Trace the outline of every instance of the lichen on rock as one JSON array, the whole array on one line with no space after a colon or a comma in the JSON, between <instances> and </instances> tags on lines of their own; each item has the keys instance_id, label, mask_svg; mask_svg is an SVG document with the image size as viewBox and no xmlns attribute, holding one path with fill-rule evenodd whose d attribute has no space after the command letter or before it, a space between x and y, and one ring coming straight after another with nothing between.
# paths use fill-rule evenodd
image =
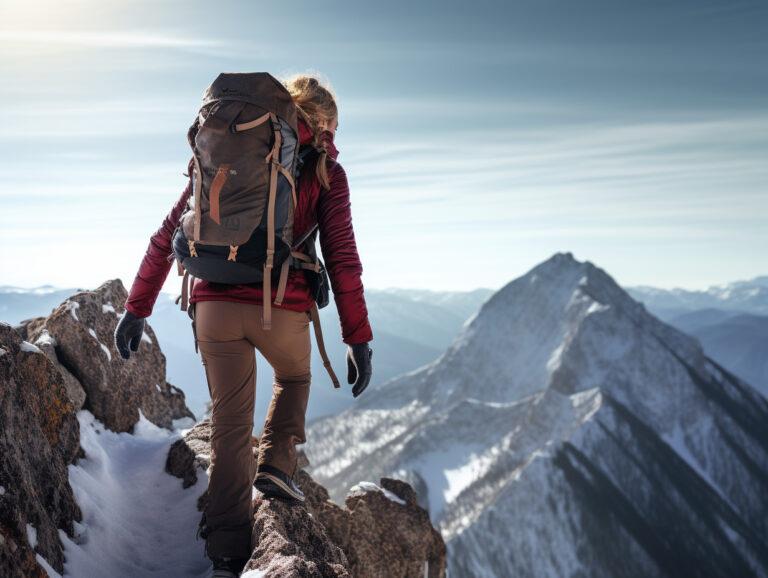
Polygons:
<instances>
[{"instance_id":1,"label":"lichen on rock","mask_svg":"<svg viewBox=\"0 0 768 578\"><path fill-rule=\"evenodd\" d=\"M139 410L151 423L172 430L173 420L185 417L195 418L193 413L186 407L183 392L166 381L166 360L148 323L144 333L150 337L142 340L138 351L132 354L128 361L121 358L114 345L114 332L124 308L127 292L119 279L104 283L94 291L82 291L71 296L46 318L30 320L25 327L26 339L31 342L55 343L55 355L58 362L65 368L64 375L71 374L85 392L85 400L80 400L75 386L67 388L74 392L71 396L73 403L89 410L111 430L130 432L139 420Z\"/></svg>"}]
</instances>

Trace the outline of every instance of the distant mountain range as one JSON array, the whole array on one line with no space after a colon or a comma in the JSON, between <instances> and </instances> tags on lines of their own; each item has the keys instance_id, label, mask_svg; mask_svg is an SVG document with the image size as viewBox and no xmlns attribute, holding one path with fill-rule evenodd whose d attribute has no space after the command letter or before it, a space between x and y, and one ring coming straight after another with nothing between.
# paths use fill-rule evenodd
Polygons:
<instances>
[{"instance_id":1,"label":"distant mountain range","mask_svg":"<svg viewBox=\"0 0 768 578\"><path fill-rule=\"evenodd\" d=\"M768 397L768 276L760 276L748 281L739 281L711 287L703 291L690 291L679 289L667 290L648 287L631 287L626 290L633 298L644 303L651 313L700 340L707 354L730 371L751 384Z\"/></svg>"},{"instance_id":2,"label":"distant mountain range","mask_svg":"<svg viewBox=\"0 0 768 578\"><path fill-rule=\"evenodd\" d=\"M641 286L626 288L627 292L657 317L700 339L709 356L768 396L768 275L746 281L738 281L700 291L670 290ZM488 288L465 292L431 291L392 288L385 290L367 290L366 295L374 333L374 376L371 388L377 387L391 378L429 363L441 354L465 323L494 292ZM202 415L209 396L199 357L194 351L189 320L174 303L175 295L161 293L150 321L157 334L167 358L169 380L184 385L189 406L198 416ZM29 289L0 285L0 320L15 324L24 319L47 314L78 289L59 289L48 285ZM315 347L313 351L312 371L315 376L308 413L309 420L339 412L354 404L349 390L336 391L331 388ZM344 376L345 345L341 342L340 329L335 305L331 299L331 305L320 312L328 350L336 372ZM257 404L259 415L265 413L271 393L271 372L262 370L267 363L259 357Z\"/></svg>"},{"instance_id":3,"label":"distant mountain range","mask_svg":"<svg viewBox=\"0 0 768 578\"><path fill-rule=\"evenodd\" d=\"M734 282L714 286L702 291L693 291L681 289L661 289L645 286L627 287L627 292L635 299L644 303L648 309L658 317L666 321L692 311L707 309L714 309L762 315L768 315L768 276L760 276L751 280Z\"/></svg>"},{"instance_id":4,"label":"distant mountain range","mask_svg":"<svg viewBox=\"0 0 768 578\"><path fill-rule=\"evenodd\" d=\"M313 476L324 483L336 501L360 478L397 477L411 482L447 542L451 576L614 576L762 576L768 574L768 400L707 356L698 341L658 319L617 285L607 273L588 262L578 262L569 254L558 254L492 295L436 362L380 386L339 415L320 419L311 425L306 446Z\"/></svg>"}]
</instances>

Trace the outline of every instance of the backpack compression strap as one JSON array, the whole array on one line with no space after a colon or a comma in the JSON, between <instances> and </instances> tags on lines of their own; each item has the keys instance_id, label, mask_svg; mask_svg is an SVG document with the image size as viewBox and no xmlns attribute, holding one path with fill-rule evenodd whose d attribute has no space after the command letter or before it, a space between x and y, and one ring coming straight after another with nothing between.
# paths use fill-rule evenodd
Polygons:
<instances>
[{"instance_id":1,"label":"backpack compression strap","mask_svg":"<svg viewBox=\"0 0 768 578\"><path fill-rule=\"evenodd\" d=\"M265 331L271 329L271 275L274 264L274 236L275 232L274 221L277 181L277 166L279 162L279 153L282 143L281 126L276 116L270 112L270 117L274 134L274 146L264 161L271 164L269 193L267 211L267 245L266 260L264 265L263 284L263 311L262 326Z\"/></svg>"}]
</instances>

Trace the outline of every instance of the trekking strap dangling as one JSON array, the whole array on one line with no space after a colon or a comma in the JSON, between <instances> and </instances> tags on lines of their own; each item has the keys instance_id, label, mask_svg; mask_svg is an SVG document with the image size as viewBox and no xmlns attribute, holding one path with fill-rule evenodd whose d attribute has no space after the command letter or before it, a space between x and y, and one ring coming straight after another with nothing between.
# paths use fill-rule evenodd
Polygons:
<instances>
[{"instance_id":1,"label":"trekking strap dangling","mask_svg":"<svg viewBox=\"0 0 768 578\"><path fill-rule=\"evenodd\" d=\"M287 284L287 280L289 271L289 266L290 260L286 259L281 267L281 270L276 297L274 302L276 306L280 306L284 298Z\"/></svg>"},{"instance_id":2,"label":"trekking strap dangling","mask_svg":"<svg viewBox=\"0 0 768 578\"><path fill-rule=\"evenodd\" d=\"M188 300L191 286L192 282L192 278L187 270L183 274L181 294L175 299L175 304L179 304L181 301L181 311L187 311L188 305Z\"/></svg>"},{"instance_id":3,"label":"trekking strap dangling","mask_svg":"<svg viewBox=\"0 0 768 578\"><path fill-rule=\"evenodd\" d=\"M318 310L316 304L313 305L310 311L310 315L315 333L317 346L325 367L332 381L335 388L340 388L340 383L332 367L325 348L320 322Z\"/></svg>"}]
</instances>

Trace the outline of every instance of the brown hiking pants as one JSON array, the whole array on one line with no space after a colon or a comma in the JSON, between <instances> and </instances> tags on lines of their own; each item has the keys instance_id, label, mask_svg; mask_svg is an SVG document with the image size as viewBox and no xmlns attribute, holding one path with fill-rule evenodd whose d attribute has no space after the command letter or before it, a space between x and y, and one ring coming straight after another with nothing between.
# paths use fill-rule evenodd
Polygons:
<instances>
[{"instance_id":1,"label":"brown hiking pants","mask_svg":"<svg viewBox=\"0 0 768 578\"><path fill-rule=\"evenodd\" d=\"M296 444L305 443L305 418L310 386L310 356L309 313L273 308L272 330L264 331L261 324L262 310L261 305L223 301L202 301L195 304L194 313L197 339L208 382L212 403L211 470L208 487L209 500L205 515L209 532L205 549L209 557L225 557L248 558L251 554L251 529L253 520L252 489L256 468L253 457L251 439L254 422L256 371L254 348L258 349L274 370L273 393L260 442L258 463L271 465L292 476L296 462Z\"/></svg>"}]
</instances>

